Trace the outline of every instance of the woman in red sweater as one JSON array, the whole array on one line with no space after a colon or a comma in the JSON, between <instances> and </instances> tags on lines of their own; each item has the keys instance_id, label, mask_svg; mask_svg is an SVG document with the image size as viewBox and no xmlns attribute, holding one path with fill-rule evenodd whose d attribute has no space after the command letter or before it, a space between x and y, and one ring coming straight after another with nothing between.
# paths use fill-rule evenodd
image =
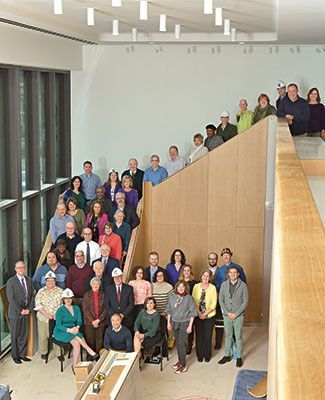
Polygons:
<instances>
[{"instance_id":1,"label":"woman in red sweater","mask_svg":"<svg viewBox=\"0 0 325 400\"><path fill-rule=\"evenodd\" d=\"M104 226L104 228L105 234L100 236L99 239L98 244L100 245L105 244L109 245L110 249L111 249L110 253L110 257L116 258L117 260L121 261L122 257L122 242L120 236L114 233L113 231L113 227L112 223L108 222L106 222Z\"/></svg>"}]
</instances>

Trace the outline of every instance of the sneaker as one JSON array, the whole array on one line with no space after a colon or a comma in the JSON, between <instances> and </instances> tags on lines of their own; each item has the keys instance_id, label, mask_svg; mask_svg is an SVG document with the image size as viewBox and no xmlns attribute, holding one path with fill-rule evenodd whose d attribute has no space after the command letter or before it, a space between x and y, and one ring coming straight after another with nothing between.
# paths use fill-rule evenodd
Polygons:
<instances>
[{"instance_id":1,"label":"sneaker","mask_svg":"<svg viewBox=\"0 0 325 400\"><path fill-rule=\"evenodd\" d=\"M178 374L185 373L187 370L187 366L182 364L181 363L176 371L175 369L175 373Z\"/></svg>"},{"instance_id":2,"label":"sneaker","mask_svg":"<svg viewBox=\"0 0 325 400\"><path fill-rule=\"evenodd\" d=\"M172 368L175 370L177 370L180 364L180 363L178 360L176 363L172 365Z\"/></svg>"},{"instance_id":3,"label":"sneaker","mask_svg":"<svg viewBox=\"0 0 325 400\"><path fill-rule=\"evenodd\" d=\"M242 367L243 363L242 358L237 358L236 365L236 367L240 367L238 368Z\"/></svg>"},{"instance_id":4,"label":"sneaker","mask_svg":"<svg viewBox=\"0 0 325 400\"><path fill-rule=\"evenodd\" d=\"M231 361L231 358L229 356L225 356L217 362L219 363L217 364L221 364L221 365Z\"/></svg>"}]
</instances>

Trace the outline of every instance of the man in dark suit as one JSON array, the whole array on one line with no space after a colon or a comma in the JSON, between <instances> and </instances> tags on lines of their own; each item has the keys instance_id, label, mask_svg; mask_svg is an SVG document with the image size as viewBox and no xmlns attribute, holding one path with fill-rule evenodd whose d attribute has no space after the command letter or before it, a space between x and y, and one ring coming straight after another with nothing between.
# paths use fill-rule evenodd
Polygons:
<instances>
[{"instance_id":1,"label":"man in dark suit","mask_svg":"<svg viewBox=\"0 0 325 400\"><path fill-rule=\"evenodd\" d=\"M66 225L66 232L58 236L58 238L56 242L51 248L55 248L59 239L63 239L66 243L67 245L67 249L69 252L73 260L74 260L75 254L75 250L78 244L83 241L82 237L77 233L75 231L75 227L74 223L70 222L69 221Z\"/></svg>"},{"instance_id":2,"label":"man in dark suit","mask_svg":"<svg viewBox=\"0 0 325 400\"><path fill-rule=\"evenodd\" d=\"M26 356L28 333L29 314L34 309L34 289L31 277L25 276L26 267L23 261L18 261L15 265L16 275L8 280L6 287L6 292L9 305L8 315L9 319L11 339L11 354L13 359L16 364L20 364L24 361L27 362L32 361Z\"/></svg>"},{"instance_id":3,"label":"man in dark suit","mask_svg":"<svg viewBox=\"0 0 325 400\"><path fill-rule=\"evenodd\" d=\"M140 222L139 218L135 211L133 207L125 203L125 194L122 192L118 192L115 197L117 205L118 206L115 206L113 215L110 216L110 220L113 220L113 216L115 212L119 209L119 210L123 211L124 215L125 215L124 222L128 223L130 225L131 229L131 230L138 226Z\"/></svg>"},{"instance_id":4,"label":"man in dark suit","mask_svg":"<svg viewBox=\"0 0 325 400\"><path fill-rule=\"evenodd\" d=\"M120 264L118 260L112 257L110 257L110 249L109 245L105 244L102 244L100 248L101 252L101 257L94 260L92 264L93 265L95 264L94 263L98 261L102 262L104 269L104 282L105 286L108 284L113 284L112 273L114 269L115 268L119 268Z\"/></svg>"},{"instance_id":5,"label":"man in dark suit","mask_svg":"<svg viewBox=\"0 0 325 400\"><path fill-rule=\"evenodd\" d=\"M131 177L132 181L132 185L133 189L137 190L138 194L138 199L140 200L142 196L142 191L143 181L144 171L140 169L138 169L138 163L136 159L132 157L129 161L128 165L129 169L124 171L122 174L122 178L127 175Z\"/></svg>"},{"instance_id":6,"label":"man in dark suit","mask_svg":"<svg viewBox=\"0 0 325 400\"><path fill-rule=\"evenodd\" d=\"M159 256L157 252L153 251L154 252L149 253L149 263L150 265L144 269L144 279L152 283L154 282L155 275L158 271L162 271L165 275L165 269L159 266Z\"/></svg>"},{"instance_id":7,"label":"man in dark suit","mask_svg":"<svg viewBox=\"0 0 325 400\"><path fill-rule=\"evenodd\" d=\"M108 286L105 295L105 302L107 309L108 320L110 321L112 315L116 313L120 314L123 318L122 324L131 330L133 326L133 317L134 299L133 288L129 285L122 282L123 276L123 271L119 268L114 268L112 274L112 278L114 283Z\"/></svg>"}]
</instances>

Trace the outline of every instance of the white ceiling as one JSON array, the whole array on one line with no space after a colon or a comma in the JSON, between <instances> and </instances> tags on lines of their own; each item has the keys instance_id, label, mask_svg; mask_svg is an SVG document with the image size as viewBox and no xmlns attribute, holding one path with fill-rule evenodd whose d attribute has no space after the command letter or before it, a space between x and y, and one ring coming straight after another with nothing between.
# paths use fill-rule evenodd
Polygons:
<instances>
[{"instance_id":1,"label":"white ceiling","mask_svg":"<svg viewBox=\"0 0 325 400\"><path fill-rule=\"evenodd\" d=\"M139 21L139 0L122 0L122 8L111 7L111 0L63 0L63 15L53 15L53 0L0 0L0 18L8 19L71 36L90 41L105 43L122 43L131 41L131 29L135 27L139 33L138 38L139 42L172 42L231 43L230 36L223 36L223 28L214 26L214 16L203 14L203 0L148 0L148 21ZM325 0L268 0L213 0L213 6L223 7L223 18L231 19L231 27L237 28L237 41L271 43L325 44ZM95 27L88 27L86 21L86 7L95 7ZM167 33L158 32L159 14L167 14ZM118 19L120 34L117 38L112 35L112 19ZM181 24L181 40L176 41L174 37L174 24Z\"/></svg>"}]
</instances>

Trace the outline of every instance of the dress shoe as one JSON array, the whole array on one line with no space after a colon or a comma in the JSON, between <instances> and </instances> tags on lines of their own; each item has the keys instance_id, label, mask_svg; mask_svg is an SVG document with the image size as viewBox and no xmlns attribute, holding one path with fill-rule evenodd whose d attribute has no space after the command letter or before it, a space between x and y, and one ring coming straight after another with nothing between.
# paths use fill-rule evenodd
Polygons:
<instances>
[{"instance_id":1,"label":"dress shoe","mask_svg":"<svg viewBox=\"0 0 325 400\"><path fill-rule=\"evenodd\" d=\"M42 360L46 360L47 356L46 354L41 354L41 358Z\"/></svg>"},{"instance_id":2,"label":"dress shoe","mask_svg":"<svg viewBox=\"0 0 325 400\"><path fill-rule=\"evenodd\" d=\"M26 357L21 357L21 360L25 362L31 362L32 360Z\"/></svg>"},{"instance_id":3,"label":"dress shoe","mask_svg":"<svg viewBox=\"0 0 325 400\"><path fill-rule=\"evenodd\" d=\"M222 345L218 343L216 343L214 347L215 350L217 350L221 349Z\"/></svg>"},{"instance_id":4,"label":"dress shoe","mask_svg":"<svg viewBox=\"0 0 325 400\"><path fill-rule=\"evenodd\" d=\"M95 355L91 356L91 360L97 362L100 358L101 357L97 354L93 354Z\"/></svg>"},{"instance_id":5,"label":"dress shoe","mask_svg":"<svg viewBox=\"0 0 325 400\"><path fill-rule=\"evenodd\" d=\"M21 362L20 358L16 359L13 359L13 361L17 364L22 364L22 360Z\"/></svg>"},{"instance_id":6,"label":"dress shoe","mask_svg":"<svg viewBox=\"0 0 325 400\"><path fill-rule=\"evenodd\" d=\"M210 358L205 358L205 362L209 363L210 362Z\"/></svg>"},{"instance_id":7,"label":"dress shoe","mask_svg":"<svg viewBox=\"0 0 325 400\"><path fill-rule=\"evenodd\" d=\"M242 367L243 363L242 358L237 358L236 365L236 367L240 367L238 368Z\"/></svg>"},{"instance_id":8,"label":"dress shoe","mask_svg":"<svg viewBox=\"0 0 325 400\"><path fill-rule=\"evenodd\" d=\"M225 356L217 362L219 363L217 364L221 364L221 365L231 361L231 358L229 356Z\"/></svg>"},{"instance_id":9,"label":"dress shoe","mask_svg":"<svg viewBox=\"0 0 325 400\"><path fill-rule=\"evenodd\" d=\"M186 354L189 355L191 354L192 350L192 346L188 346L186 349Z\"/></svg>"}]
</instances>

